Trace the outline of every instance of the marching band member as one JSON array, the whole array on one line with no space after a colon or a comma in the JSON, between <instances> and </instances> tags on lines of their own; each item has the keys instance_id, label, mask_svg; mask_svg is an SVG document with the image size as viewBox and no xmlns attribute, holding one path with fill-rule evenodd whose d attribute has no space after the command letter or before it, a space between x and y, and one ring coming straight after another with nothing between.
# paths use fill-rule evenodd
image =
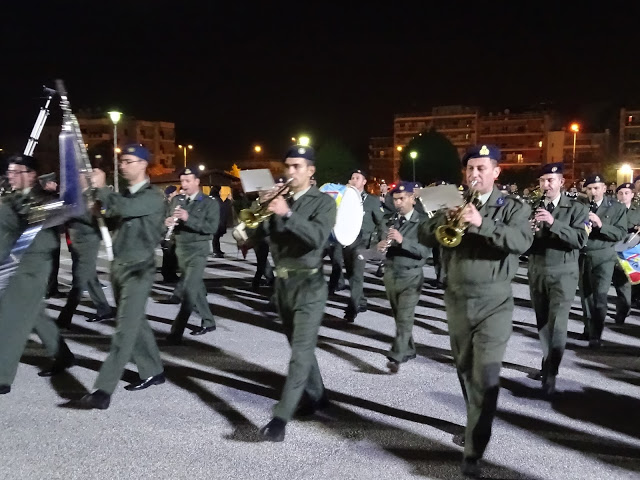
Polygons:
<instances>
[{"instance_id":1,"label":"marching band member","mask_svg":"<svg viewBox=\"0 0 640 480\"><path fill-rule=\"evenodd\" d=\"M75 363L75 359L62 338L54 321L45 314L43 302L53 262L53 254L59 246L60 238L57 227L41 229L22 257L16 271L10 279L0 298L0 381L0 394L8 394L16 375L21 356L27 344L29 335L33 330L39 336L49 356L54 358L51 367L39 373L40 376L52 376L60 373ZM37 180L38 165L36 159L27 155L15 155L9 158L7 174L13 193L5 196L0 204L0 261L4 261L27 225L27 216L30 203L58 198L56 195L44 191Z\"/></svg>"},{"instance_id":2,"label":"marching band member","mask_svg":"<svg viewBox=\"0 0 640 480\"><path fill-rule=\"evenodd\" d=\"M458 246L450 249L445 257L447 273L447 286L444 297L453 355L467 408L467 423L464 440L453 438L459 443L464 443L464 456L461 470L466 475L478 475L480 471L479 462L489 441L498 398L500 369L508 340L512 331L513 300L511 282L518 269L518 257L530 248L533 235L528 220L530 209L522 200L502 194L494 184L500 173L500 150L495 146L479 145L470 148L462 159L467 181L479 195L479 209L469 202L463 211L462 220L469 227ZM437 227L449 222L442 211L421 225L421 241L432 248L438 246L435 233Z\"/></svg>"},{"instance_id":3,"label":"marching band member","mask_svg":"<svg viewBox=\"0 0 640 480\"><path fill-rule=\"evenodd\" d=\"M587 228L591 230L586 244L582 249L579 259L580 265L580 290L585 328L582 338L589 341L589 348L599 348L601 344L601 338L607 313L607 296L617 258L614 248L615 243L623 239L627 231L627 220L625 207L617 202L605 197L606 185L601 175L596 174L586 178L585 185L590 202L590 209Z\"/></svg>"},{"instance_id":4,"label":"marching band member","mask_svg":"<svg viewBox=\"0 0 640 480\"><path fill-rule=\"evenodd\" d=\"M94 168L92 180L106 217L118 222L113 244L114 259L111 265L111 280L117 307L116 330L112 336L109 354L101 367L94 385L95 391L81 398L80 405L86 408L108 409L111 397L120 380L128 362L132 361L137 365L140 381L128 385L124 388L133 392L166 382L162 363L153 332L146 318L145 308L150 294L156 269L155 262L155 248L162 239L165 204L162 192L152 187L146 173L150 154L146 148L137 144L125 146L120 159L120 171L130 186L121 194L113 192L105 186L105 172Z\"/></svg>"},{"instance_id":5,"label":"marching band member","mask_svg":"<svg viewBox=\"0 0 640 480\"><path fill-rule=\"evenodd\" d=\"M311 176L315 173L314 152L311 147L296 145L289 149L284 158L286 176L291 180L289 190L293 195L289 202L280 195L272 199L268 205L269 211L273 213L268 220L262 222L256 235L269 236L272 256L276 267L275 295L278 313L291 348L291 355L287 377L279 401L274 409L272 420L259 431L263 440L277 442L284 441L286 423L291 419L299 406L298 413L310 414L326 405L327 400L321 375L315 355L318 334L328 295L328 288L322 272L322 262L324 247L336 220L336 205L334 200L310 184Z\"/></svg>"},{"instance_id":6,"label":"marching band member","mask_svg":"<svg viewBox=\"0 0 640 480\"><path fill-rule=\"evenodd\" d=\"M346 321L353 322L358 313L367 311L367 301L363 293L364 273L366 262L362 252L371 246L371 237L374 233L383 223L383 213L378 199L374 196L368 194L364 189L367 182L366 173L362 170L358 169L353 171L348 184L357 189L362 198L364 213L362 227L358 237L353 244L344 247L343 251L346 273L350 289L350 298L344 317Z\"/></svg>"},{"instance_id":7,"label":"marching band member","mask_svg":"<svg viewBox=\"0 0 640 480\"><path fill-rule=\"evenodd\" d=\"M175 237L176 251L180 273L180 282L182 286L181 305L179 312L172 325L170 334L165 338L168 345L176 345L181 343L185 327L193 310L197 311L202 320L201 326L190 332L190 335L203 335L216 329L216 324L208 303L206 289L203 278L208 256L211 250L213 235L219 227L219 206L215 200L201 192L197 169L187 167L181 171L179 178L186 198L184 206L179 206L175 200L169 206L170 215L163 221L166 227L176 226L173 231Z\"/></svg>"},{"instance_id":8,"label":"marching band member","mask_svg":"<svg viewBox=\"0 0 640 480\"><path fill-rule=\"evenodd\" d=\"M532 224L535 233L533 242L528 258L528 269L530 296L536 316L537 327L543 355L541 377L544 394L550 395L555 392L556 378L566 345L568 320L571 305L576 294L579 276L578 258L580 248L584 246L588 236L584 227L588 212L584 204L572 200L561 192L564 182L562 162L543 165L539 176L540 191L545 192L544 205L536 209Z\"/></svg>"},{"instance_id":9,"label":"marching band member","mask_svg":"<svg viewBox=\"0 0 640 480\"><path fill-rule=\"evenodd\" d=\"M386 293L389 300L396 325L396 334L390 350L387 354L387 367L391 373L398 373L401 364L416 357L416 351L412 333L414 323L415 309L418 304L424 280L423 268L428 254L428 248L418 242L418 233L419 225L426 217L415 209L415 200L413 183L401 181L390 193L393 197L396 214L394 218L395 222L390 228L386 238L379 242L377 246L378 251L386 253L384 279Z\"/></svg>"},{"instance_id":10,"label":"marching band member","mask_svg":"<svg viewBox=\"0 0 640 480\"><path fill-rule=\"evenodd\" d=\"M620 263L616 261L613 274L613 284L616 290L616 307L615 324L623 324L630 311L632 296L632 286ZM626 207L627 217L627 229L628 233L636 233L640 232L640 207L636 204L632 204L634 196L633 184L629 183L623 183L616 189L617 201Z\"/></svg>"}]
</instances>

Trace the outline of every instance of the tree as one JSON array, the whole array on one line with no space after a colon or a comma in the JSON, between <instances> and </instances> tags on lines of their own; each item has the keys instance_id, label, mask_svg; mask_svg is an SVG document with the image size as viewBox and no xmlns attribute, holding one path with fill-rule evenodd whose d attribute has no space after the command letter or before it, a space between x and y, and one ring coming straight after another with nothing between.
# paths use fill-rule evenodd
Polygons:
<instances>
[{"instance_id":1,"label":"tree","mask_svg":"<svg viewBox=\"0 0 640 480\"><path fill-rule=\"evenodd\" d=\"M413 138L403 149L399 171L399 175L402 180L409 181L414 180L414 165L415 167L415 181L428 185L437 181L443 181L455 184L460 184L462 179L462 171L458 151L448 138L434 129L430 129ZM415 159L410 157L414 151Z\"/></svg>"},{"instance_id":2,"label":"tree","mask_svg":"<svg viewBox=\"0 0 640 480\"><path fill-rule=\"evenodd\" d=\"M325 183L340 183L344 184L349 180L351 172L359 167L355 156L345 145L338 141L332 140L323 144L318 150L316 156L316 171L315 178L319 186Z\"/></svg>"},{"instance_id":3,"label":"tree","mask_svg":"<svg viewBox=\"0 0 640 480\"><path fill-rule=\"evenodd\" d=\"M538 184L539 172L540 168L535 166L526 166L520 167L503 168L497 181L500 184L514 184L518 185L519 189L529 188L530 187Z\"/></svg>"}]
</instances>

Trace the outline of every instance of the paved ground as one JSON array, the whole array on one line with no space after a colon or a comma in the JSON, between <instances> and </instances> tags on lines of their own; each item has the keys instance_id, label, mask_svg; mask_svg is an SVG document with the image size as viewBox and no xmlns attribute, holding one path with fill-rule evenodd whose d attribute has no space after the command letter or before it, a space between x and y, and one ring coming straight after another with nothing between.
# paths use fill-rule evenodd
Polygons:
<instances>
[{"instance_id":1,"label":"paved ground","mask_svg":"<svg viewBox=\"0 0 640 480\"><path fill-rule=\"evenodd\" d=\"M257 429L268 421L286 372L289 349L276 317L268 311L266 298L250 291L248 281L254 272L254 257L237 258L235 244L224 242L227 258L211 260L206 275L209 302L218 320L218 330L203 337L189 337L183 346L164 346L162 342L179 307L149 301L148 313L162 350L169 382L137 393L118 388L107 411L80 411L73 402L89 391L108 349L113 324L90 324L84 320L92 311L89 300L83 303L67 338L80 364L51 382L35 375L47 361L34 338L26 352L11 394L0 397L0 479L354 479L457 478L461 449L451 442L452 435L463 431L465 411L451 357L441 291L424 290L416 316L415 336L419 355L396 375L387 374L384 355L395 331L381 281L367 271L369 311L358 316L355 326L341 321L346 298L343 292L329 299L317 353L333 406L311 420L290 422L284 444L256 443ZM579 302L575 302L570 323L569 345L557 386L563 392L551 403L538 394L539 383L526 377L539 367L540 354L524 269L513 284L516 301L514 328L502 371L502 388L493 438L486 453L485 477L497 479L599 479L640 477L640 359L640 322L634 316L620 329L609 324L604 333L605 346L594 354L577 338L581 330ZM70 283L68 255L63 254L60 281ZM137 378L134 365L129 367L121 386ZM153 290L158 298L172 290L158 282ZM50 313L57 316L63 300L51 300ZM109 284L104 259L98 268L103 282ZM433 269L426 267L426 276L433 279Z\"/></svg>"}]
</instances>

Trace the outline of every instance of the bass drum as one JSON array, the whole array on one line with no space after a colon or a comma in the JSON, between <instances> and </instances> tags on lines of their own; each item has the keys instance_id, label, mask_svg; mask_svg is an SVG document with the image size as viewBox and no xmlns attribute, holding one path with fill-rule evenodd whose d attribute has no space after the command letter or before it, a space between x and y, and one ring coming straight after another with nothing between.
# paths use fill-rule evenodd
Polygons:
<instances>
[{"instance_id":1,"label":"bass drum","mask_svg":"<svg viewBox=\"0 0 640 480\"><path fill-rule=\"evenodd\" d=\"M361 195L358 190L351 186L333 183L326 183L319 188L320 191L331 196L336 201L337 210L336 223L332 232L332 236L331 240L339 242L342 246L349 246L357 239L361 231L364 213Z\"/></svg>"}]
</instances>

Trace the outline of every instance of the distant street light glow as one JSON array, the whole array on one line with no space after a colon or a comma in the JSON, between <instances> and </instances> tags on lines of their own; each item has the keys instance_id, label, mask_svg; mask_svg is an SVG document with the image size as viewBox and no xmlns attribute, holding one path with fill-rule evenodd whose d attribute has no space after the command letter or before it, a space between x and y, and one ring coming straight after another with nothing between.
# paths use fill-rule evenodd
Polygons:
<instances>
[{"instance_id":1,"label":"distant street light glow","mask_svg":"<svg viewBox=\"0 0 640 480\"><path fill-rule=\"evenodd\" d=\"M310 143L310 139L308 136L304 135L301 135L298 140L298 144L302 146L308 146Z\"/></svg>"}]
</instances>

